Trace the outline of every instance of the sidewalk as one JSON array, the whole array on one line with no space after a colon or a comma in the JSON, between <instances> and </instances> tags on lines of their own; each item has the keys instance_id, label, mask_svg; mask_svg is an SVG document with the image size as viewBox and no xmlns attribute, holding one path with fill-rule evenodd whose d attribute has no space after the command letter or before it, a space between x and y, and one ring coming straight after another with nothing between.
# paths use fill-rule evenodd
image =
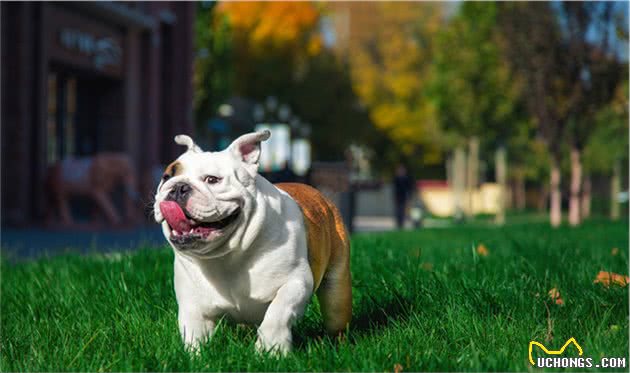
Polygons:
<instances>
[{"instance_id":1,"label":"sidewalk","mask_svg":"<svg viewBox=\"0 0 630 373\"><path fill-rule=\"evenodd\" d=\"M104 253L118 251L127 251L150 247L166 247L167 244L158 225L149 225L132 229L80 230L53 230L41 228L34 228L22 229L10 228L2 229L0 233L0 244L3 254L20 259L28 259L35 258L45 255L56 255L69 252L83 254L95 252ZM396 229L393 217L381 216L356 216L355 221L355 233L392 231ZM423 223L423 227L432 228L448 226L448 222L437 220L426 219ZM406 225L406 229L412 229L409 220Z\"/></svg>"},{"instance_id":2,"label":"sidewalk","mask_svg":"<svg viewBox=\"0 0 630 373\"><path fill-rule=\"evenodd\" d=\"M41 228L16 229L12 228L3 229L0 233L0 244L3 254L21 259L34 258L44 255L54 255L68 252L84 254L94 252L106 252L135 250L139 248L154 247L163 247L167 244L158 225L127 229L90 231L86 230L81 231L71 230L49 230Z\"/></svg>"},{"instance_id":3,"label":"sidewalk","mask_svg":"<svg viewBox=\"0 0 630 373\"><path fill-rule=\"evenodd\" d=\"M394 217L384 216L356 216L354 219L354 224L355 232L359 233L366 232L383 232L397 230ZM450 222L444 220L432 219L424 219L422 228L443 228L451 226ZM412 229L412 224L408 219L405 223L405 230Z\"/></svg>"}]
</instances>

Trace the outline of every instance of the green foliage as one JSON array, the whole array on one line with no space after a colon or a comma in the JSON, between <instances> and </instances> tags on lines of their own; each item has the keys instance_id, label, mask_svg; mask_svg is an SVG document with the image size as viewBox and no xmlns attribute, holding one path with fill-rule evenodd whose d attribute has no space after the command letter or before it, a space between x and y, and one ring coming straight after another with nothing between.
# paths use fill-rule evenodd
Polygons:
<instances>
[{"instance_id":1,"label":"green foliage","mask_svg":"<svg viewBox=\"0 0 630 373\"><path fill-rule=\"evenodd\" d=\"M353 91L348 69L330 50L323 49L318 31L320 15L319 6L308 3L275 2L261 3L234 2L200 6L196 23L198 57L196 67L195 113L198 123L203 124L215 115L217 107L231 96L238 96L263 103L267 96L274 96L281 102L289 105L302 122L310 124L312 129L311 137L315 160L343 160L345 151L350 142L365 143L373 134L373 127L364 110L360 107Z\"/></svg>"},{"instance_id":2,"label":"green foliage","mask_svg":"<svg viewBox=\"0 0 630 373\"><path fill-rule=\"evenodd\" d=\"M234 53L232 61L236 74L234 93L246 97L260 99L269 95L286 96L289 88L284 88L293 81L301 79L304 70L308 68L309 58L318 54L321 49L321 43L317 30L320 18L320 12L315 4L304 2L224 2L219 5L219 13L227 17L233 29L231 36L234 47Z\"/></svg>"},{"instance_id":3,"label":"green foliage","mask_svg":"<svg viewBox=\"0 0 630 373\"><path fill-rule=\"evenodd\" d=\"M216 12L216 2L199 2L197 8L195 23L195 65L193 78L195 93L193 102L198 129L203 133L207 120L216 114L218 106L226 100L231 94L234 82L234 74L232 62L233 45L231 39L231 30L227 18Z\"/></svg>"},{"instance_id":4,"label":"green foliage","mask_svg":"<svg viewBox=\"0 0 630 373\"><path fill-rule=\"evenodd\" d=\"M169 249L147 250L120 256L64 256L24 263L2 262L1 344L0 367L1 371L390 371L399 363L405 371L528 371L527 345L533 339L557 348L570 337L575 337L584 349L585 356L628 356L628 287L605 288L592 282L600 270L628 273L628 247L627 222L615 224L592 222L578 228L551 229L545 225L530 223L498 229L461 226L444 229L397 233L356 235L352 241L352 259L354 319L347 336L341 340L324 335L317 303L308 306L305 316L294 329L295 351L281 360L255 353L256 329L221 321L211 342L202 346L199 355L189 355L183 348L177 326L177 308L173 287L173 254ZM557 306L546 297L550 288L558 288L566 305ZM487 257L478 256L474 249L481 242L490 250ZM617 257L609 254L614 246L621 249ZM553 341L545 342L551 324Z\"/></svg>"},{"instance_id":5,"label":"green foliage","mask_svg":"<svg viewBox=\"0 0 630 373\"><path fill-rule=\"evenodd\" d=\"M624 84L619 86L614 100L599 110L593 118L594 129L584 149L584 165L586 170L590 172L609 174L617 162L623 161L627 164L629 147L628 138L628 82L627 77Z\"/></svg>"},{"instance_id":6,"label":"green foliage","mask_svg":"<svg viewBox=\"0 0 630 373\"><path fill-rule=\"evenodd\" d=\"M311 136L314 152L314 158L323 161L338 161L344 159L346 149L350 143L364 144L369 143L374 144L372 139L377 136L376 131L370 120L366 111L362 107L353 91L348 66L344 64L330 51L325 50L309 60L309 69L304 75L303 79L291 86L291 94L285 98L304 121L312 124L313 130Z\"/></svg>"},{"instance_id":7,"label":"green foliage","mask_svg":"<svg viewBox=\"0 0 630 373\"><path fill-rule=\"evenodd\" d=\"M444 28L437 37L432 88L433 97L444 129L451 131L464 138L472 136L483 136L484 141L492 141L496 138L505 138L509 135L518 103L518 88L500 53L499 46L499 38L496 32L496 6L492 3L471 3L463 3L459 12Z\"/></svg>"},{"instance_id":8,"label":"green foliage","mask_svg":"<svg viewBox=\"0 0 630 373\"><path fill-rule=\"evenodd\" d=\"M520 3L502 3L499 7L500 30L509 40L503 48L510 64L518 73L524 83L529 110L554 159L559 160L566 146L582 149L595 129L597 122L593 117L611 99L611 95L623 78L623 71L627 69L627 63L619 61L617 48L624 42L614 32L614 17L622 10L613 2L570 2L560 3L538 2Z\"/></svg>"},{"instance_id":9,"label":"green foliage","mask_svg":"<svg viewBox=\"0 0 630 373\"><path fill-rule=\"evenodd\" d=\"M441 126L449 135L450 147L464 143L468 137L477 136L481 141L482 157L492 163L497 146L505 146L508 152L509 173L515 176L534 178L540 175L546 160L546 154L541 147L542 143L535 139L534 127L525 106L522 79L509 65L504 56L502 46L509 42L501 35L498 25L498 11L495 3L486 3L466 2L461 5L458 12L438 34L431 83L431 95L436 107Z\"/></svg>"},{"instance_id":10,"label":"green foliage","mask_svg":"<svg viewBox=\"0 0 630 373\"><path fill-rule=\"evenodd\" d=\"M628 63L620 63L608 53L599 53L595 40L585 41L586 25L593 24L602 36L616 31L617 37L609 40L627 39L627 25L620 21L618 9L605 4L495 3L464 2L453 7L455 14L447 17L448 5L429 3L381 3L323 4L278 2L255 2L205 3L199 5L196 23L195 113L200 129L216 112L217 106L233 95L260 101L271 95L290 105L295 113L311 125L314 156L316 160L341 160L351 142L367 145L378 155L373 161L376 170L385 173L400 161L408 162L413 171L441 168L444 154L474 135L481 140L481 158L492 167L496 147L505 146L508 152L508 173L514 177L541 181L547 178L550 158L560 160L570 144L584 147L585 168L603 172L611 158L618 159L628 146L619 143L624 131L623 114L609 108L610 94L626 75L623 71ZM321 17L347 12L352 19L347 40L340 39L338 49L324 47L320 27ZM593 85L582 84L580 74L582 67L588 67ZM615 150L607 151L609 142Z\"/></svg>"},{"instance_id":11,"label":"green foliage","mask_svg":"<svg viewBox=\"0 0 630 373\"><path fill-rule=\"evenodd\" d=\"M433 55L434 37L442 23L443 9L442 4L426 3L382 3L356 5L356 14L360 14L370 29L351 40L348 50L355 91L366 107L372 120L377 128L387 139L378 140L392 145L385 153L385 158L394 162L406 158L417 164L434 165L441 161L443 138L433 105L426 95Z\"/></svg>"}]
</instances>

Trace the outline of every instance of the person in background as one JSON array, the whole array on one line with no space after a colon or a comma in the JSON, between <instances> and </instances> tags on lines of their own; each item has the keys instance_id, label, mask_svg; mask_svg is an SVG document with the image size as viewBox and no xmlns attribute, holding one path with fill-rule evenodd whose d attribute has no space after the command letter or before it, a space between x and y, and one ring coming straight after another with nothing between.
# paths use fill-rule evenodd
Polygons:
<instances>
[{"instance_id":1,"label":"person in background","mask_svg":"<svg viewBox=\"0 0 630 373\"><path fill-rule=\"evenodd\" d=\"M412 195L414 181L409 175L407 169L403 164L399 164L396 169L396 173L393 182L394 193L395 213L397 228L400 229L404 227L406 212L406 206L409 199Z\"/></svg>"}]
</instances>

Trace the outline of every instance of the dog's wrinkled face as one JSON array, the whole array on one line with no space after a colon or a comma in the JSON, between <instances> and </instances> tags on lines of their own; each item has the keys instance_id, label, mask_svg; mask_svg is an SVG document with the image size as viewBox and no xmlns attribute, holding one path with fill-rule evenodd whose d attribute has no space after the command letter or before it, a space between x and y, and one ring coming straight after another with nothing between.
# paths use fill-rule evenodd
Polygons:
<instances>
[{"instance_id":1,"label":"dog's wrinkled face","mask_svg":"<svg viewBox=\"0 0 630 373\"><path fill-rule=\"evenodd\" d=\"M228 244L231 236L237 235L246 225L255 200L255 181L260 153L260 143L269 137L269 131L262 131L241 136L226 149L220 152L203 152L186 136L177 136L176 142L188 146L188 150L167 167L157 190L154 208L155 220L162 225L164 235L175 249L197 257L210 257L222 255L231 249Z\"/></svg>"}]
</instances>

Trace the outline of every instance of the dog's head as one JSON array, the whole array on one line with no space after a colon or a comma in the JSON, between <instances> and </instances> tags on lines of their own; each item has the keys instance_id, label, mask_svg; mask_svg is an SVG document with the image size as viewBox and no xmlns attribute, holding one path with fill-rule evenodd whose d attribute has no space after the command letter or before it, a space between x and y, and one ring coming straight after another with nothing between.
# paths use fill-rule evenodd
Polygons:
<instances>
[{"instance_id":1,"label":"dog's head","mask_svg":"<svg viewBox=\"0 0 630 373\"><path fill-rule=\"evenodd\" d=\"M209 258L223 255L232 249L236 242L242 239L252 213L255 208L256 187L255 183L261 150L260 143L269 138L270 132L266 130L244 135L235 140L227 149L219 152L204 152L186 135L175 136L175 140L178 144L187 146L189 149L167 167L155 194L154 214L155 220L162 225L164 235L174 248L189 255L202 258ZM239 240L230 240L236 236Z\"/></svg>"}]
</instances>

